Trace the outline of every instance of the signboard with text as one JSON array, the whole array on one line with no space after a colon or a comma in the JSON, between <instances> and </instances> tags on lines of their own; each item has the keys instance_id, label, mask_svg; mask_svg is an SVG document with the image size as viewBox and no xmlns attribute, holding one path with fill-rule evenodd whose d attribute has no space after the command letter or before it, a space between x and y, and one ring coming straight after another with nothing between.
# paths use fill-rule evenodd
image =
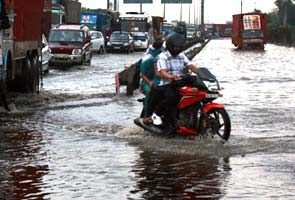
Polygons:
<instances>
[{"instance_id":1,"label":"signboard with text","mask_svg":"<svg viewBox=\"0 0 295 200\"><path fill-rule=\"evenodd\" d=\"M123 3L153 3L153 0L124 0Z\"/></svg>"},{"instance_id":2,"label":"signboard with text","mask_svg":"<svg viewBox=\"0 0 295 200\"><path fill-rule=\"evenodd\" d=\"M161 3L192 3L192 0L161 0Z\"/></svg>"}]
</instances>

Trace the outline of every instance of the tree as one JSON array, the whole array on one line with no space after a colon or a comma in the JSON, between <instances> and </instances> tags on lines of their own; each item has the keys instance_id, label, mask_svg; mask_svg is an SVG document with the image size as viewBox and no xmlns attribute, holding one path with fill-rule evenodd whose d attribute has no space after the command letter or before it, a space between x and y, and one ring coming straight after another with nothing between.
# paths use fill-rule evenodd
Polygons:
<instances>
[{"instance_id":1,"label":"tree","mask_svg":"<svg viewBox=\"0 0 295 200\"><path fill-rule=\"evenodd\" d=\"M254 9L254 13L260 13L258 14L262 13L262 11L258 9Z\"/></svg>"},{"instance_id":2,"label":"tree","mask_svg":"<svg viewBox=\"0 0 295 200\"><path fill-rule=\"evenodd\" d=\"M294 0L276 0L275 3L279 10L279 21L280 23L285 25L287 24L291 24L295 23L295 21L293 22L292 16L293 16L295 11ZM289 20L288 18L290 15L291 19Z\"/></svg>"},{"instance_id":3,"label":"tree","mask_svg":"<svg viewBox=\"0 0 295 200\"><path fill-rule=\"evenodd\" d=\"M274 11L270 13L268 13L267 18L269 20L267 20L269 24L279 24L279 20L278 11Z\"/></svg>"}]
</instances>

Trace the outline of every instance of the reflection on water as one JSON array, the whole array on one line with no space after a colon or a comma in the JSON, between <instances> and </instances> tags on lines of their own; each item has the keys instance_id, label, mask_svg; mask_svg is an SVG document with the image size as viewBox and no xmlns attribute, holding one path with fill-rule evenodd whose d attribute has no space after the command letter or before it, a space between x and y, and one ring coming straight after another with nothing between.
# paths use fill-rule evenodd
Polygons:
<instances>
[{"instance_id":1,"label":"reflection on water","mask_svg":"<svg viewBox=\"0 0 295 200\"><path fill-rule=\"evenodd\" d=\"M93 66L85 68L75 68L67 71L53 70L49 75L44 77L45 86L39 96L29 94L15 99L16 109L11 114L0 110L0 199L111 199L235 199L239 198L250 199L293 199L295 187L294 181L295 137L294 133L295 109L294 95L295 83L295 49L268 44L265 51L241 51L234 49L229 40L213 40L193 60L199 67L207 67L217 76L223 88L223 97L216 101L224 103L232 122L232 134L228 143L224 145L210 138L165 138L149 135L133 125L133 119L140 114L141 104L136 101L142 95L136 91L133 97L115 96L114 75L123 69L117 66L127 65L140 57L143 52L127 55L105 55L94 57Z\"/></svg>"},{"instance_id":2,"label":"reflection on water","mask_svg":"<svg viewBox=\"0 0 295 200\"><path fill-rule=\"evenodd\" d=\"M1 140L0 147L0 164L1 168L0 185L0 199L43 199L46 194L42 192L43 184L43 176L48 173L49 169L47 164L40 164L41 159L43 158L46 153L42 151L42 147L43 143L42 136L39 132L35 131L31 131L26 129L17 129L19 130L3 131L2 129L0 136Z\"/></svg>"},{"instance_id":3,"label":"reflection on water","mask_svg":"<svg viewBox=\"0 0 295 200\"><path fill-rule=\"evenodd\" d=\"M133 167L132 173L133 172L138 181L134 190L130 192L129 198L134 199L138 199L135 197L140 197L144 199L205 199L209 197L212 199L221 199L226 192L228 180L227 180L230 173L229 158L215 158L183 155L171 156L155 153L144 152L139 155L141 156Z\"/></svg>"}]
</instances>

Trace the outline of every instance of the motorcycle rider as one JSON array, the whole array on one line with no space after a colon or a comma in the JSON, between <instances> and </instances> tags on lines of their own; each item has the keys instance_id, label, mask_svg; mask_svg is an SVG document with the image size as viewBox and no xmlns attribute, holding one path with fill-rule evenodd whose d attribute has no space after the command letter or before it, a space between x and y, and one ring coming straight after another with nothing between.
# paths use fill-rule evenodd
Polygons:
<instances>
[{"instance_id":1,"label":"motorcycle rider","mask_svg":"<svg viewBox=\"0 0 295 200\"><path fill-rule=\"evenodd\" d=\"M144 104L144 117L146 117L146 113L145 111L149 109L149 103L148 105L150 94L149 96L150 92L151 88L152 88L159 85L159 79L156 75L157 71L156 64L157 60L157 56L162 52L161 50L163 42L163 41L162 37L157 37L150 48L148 48L147 52L143 57L141 61L140 68L140 76L141 80L140 87L142 91L145 95ZM144 118L147 119L149 118Z\"/></svg>"},{"instance_id":2,"label":"motorcycle rider","mask_svg":"<svg viewBox=\"0 0 295 200\"><path fill-rule=\"evenodd\" d=\"M185 42L184 38L178 33L172 33L167 37L166 42L166 51L162 52L158 57L157 66L159 74L161 78L160 85L151 90L150 94L149 107L146 112L149 118L153 118L154 124L158 122L160 125L161 121L159 116L163 117L164 121L163 121L168 133L176 130L177 126L177 122L176 118L177 114L177 107L180 97L177 92L177 87L183 86L187 83L185 79L181 84L181 85L173 83L173 80L177 80L181 76L185 74L183 74L185 67L186 67L192 71L192 72L197 73L198 69L186 56L183 52L183 46ZM144 122L149 120L145 119L144 118Z\"/></svg>"}]
</instances>

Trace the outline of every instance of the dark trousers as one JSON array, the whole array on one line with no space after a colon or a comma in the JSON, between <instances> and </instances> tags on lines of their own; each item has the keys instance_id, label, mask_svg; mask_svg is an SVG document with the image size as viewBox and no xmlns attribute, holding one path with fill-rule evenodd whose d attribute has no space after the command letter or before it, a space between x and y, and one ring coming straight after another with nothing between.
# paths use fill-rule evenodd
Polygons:
<instances>
[{"instance_id":1,"label":"dark trousers","mask_svg":"<svg viewBox=\"0 0 295 200\"><path fill-rule=\"evenodd\" d=\"M176 124L177 110L178 112L177 107L179 102L181 98L177 91L177 88L190 85L194 85L195 84L197 79L196 76L192 76L188 75L179 80L175 81L173 81L170 83L166 85L160 86L154 88L150 91L149 104L150 105L146 111L147 116L151 116L154 111L158 116L164 116L164 123L168 123L172 125L172 126Z\"/></svg>"},{"instance_id":2,"label":"dark trousers","mask_svg":"<svg viewBox=\"0 0 295 200\"><path fill-rule=\"evenodd\" d=\"M150 92L149 106L148 110L146 110L148 116L152 115L153 111L154 112L159 116L164 116L164 123L175 124L176 122L177 112L177 108L180 98L180 97L177 92L176 86L169 84L161 86L160 86L153 88Z\"/></svg>"}]
</instances>

